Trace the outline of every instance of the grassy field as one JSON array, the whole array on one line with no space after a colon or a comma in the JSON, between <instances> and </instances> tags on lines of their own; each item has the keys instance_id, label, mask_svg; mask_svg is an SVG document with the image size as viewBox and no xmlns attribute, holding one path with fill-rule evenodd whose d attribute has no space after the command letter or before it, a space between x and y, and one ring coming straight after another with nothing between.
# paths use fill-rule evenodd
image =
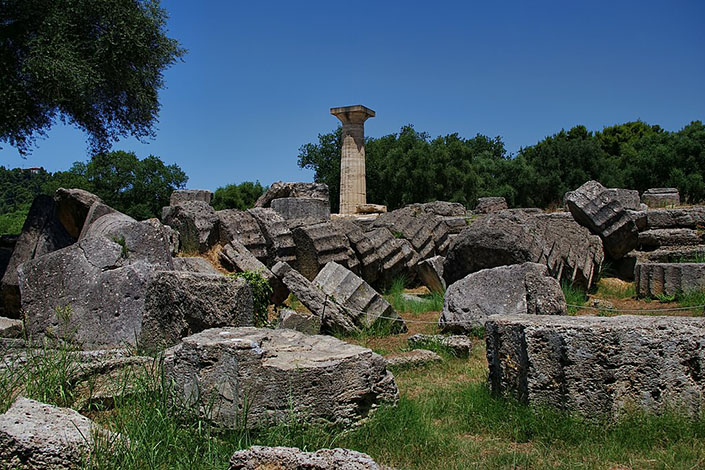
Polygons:
<instances>
[{"instance_id":1,"label":"grassy field","mask_svg":"<svg viewBox=\"0 0 705 470\"><path fill-rule=\"evenodd\" d=\"M175 406L170 399L168 384L163 383L159 374L141 374L130 378L134 393L118 401L113 409L94 408L85 412L89 417L130 440L129 446L122 440L96 443L91 461L84 464L85 468L108 469L226 469L231 453L255 444L293 446L308 450L326 447L346 447L370 454L377 462L401 469L561 469L705 469L705 417L690 418L673 414L656 415L633 414L616 421L596 421L550 409L538 409L489 394L484 340L474 337L474 349L469 359L459 359L441 351L444 362L419 368L394 370L401 397L398 406L381 409L371 418L352 430L307 426L294 416L278 426L257 432L245 430L227 431L217 428L191 410ZM0 373L0 407L6 408L17 393L62 406L73 406L80 400L76 385L71 378L75 367L70 352L38 352L22 369ZM344 340L366 346L384 354L394 354L408 349L406 338L413 333L434 333L438 312L406 306L402 315L409 323L409 332L403 335L385 336L369 333Z\"/></svg>"}]
</instances>

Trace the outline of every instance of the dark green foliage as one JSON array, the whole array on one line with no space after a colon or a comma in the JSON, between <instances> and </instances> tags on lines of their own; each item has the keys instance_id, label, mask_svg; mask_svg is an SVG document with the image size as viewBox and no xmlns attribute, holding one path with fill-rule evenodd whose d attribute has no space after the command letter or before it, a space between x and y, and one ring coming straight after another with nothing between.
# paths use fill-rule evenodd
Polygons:
<instances>
[{"instance_id":1,"label":"dark green foliage","mask_svg":"<svg viewBox=\"0 0 705 470\"><path fill-rule=\"evenodd\" d=\"M255 182L246 181L238 185L234 184L229 184L223 187L220 187L215 191L211 205L217 210L230 209L234 209L245 210L253 207L258 198L266 191L266 187L262 186L259 181Z\"/></svg>"},{"instance_id":2,"label":"dark green foliage","mask_svg":"<svg viewBox=\"0 0 705 470\"><path fill-rule=\"evenodd\" d=\"M118 138L131 135L139 139L152 136L159 109L158 90L164 86L163 71L185 54L176 41L166 36L166 14L157 0L0 0L0 140L17 148L21 154L27 154L38 137L44 136L58 118L79 128L88 134L91 150L104 151Z\"/></svg>"},{"instance_id":3,"label":"dark green foliage","mask_svg":"<svg viewBox=\"0 0 705 470\"><path fill-rule=\"evenodd\" d=\"M107 205L138 219L143 219L161 216L161 209L169 204L169 198L174 189L183 188L189 177L176 165L165 165L158 157L149 156L141 160L132 152L115 151L96 155L87 162L76 162L69 170L51 174L42 169L32 171L20 169L9 170L0 166L0 234L11 233L19 233L30 206L35 197L41 194L52 195L59 187L84 189L98 195Z\"/></svg>"},{"instance_id":4,"label":"dark green foliage","mask_svg":"<svg viewBox=\"0 0 705 470\"><path fill-rule=\"evenodd\" d=\"M467 207L473 207L478 196L504 196L510 206L547 208L561 205L564 194L595 178L606 186L636 189L642 192L651 187L675 186L680 190L682 200L689 202L705 201L705 126L699 121L694 121L677 132L665 131L659 127L637 121L609 127L594 133L583 126L561 131L519 151L515 159L508 155L500 137L492 138L480 135L468 140L453 133L433 139L409 125L402 128L399 133L366 140L367 190L368 200L394 209L409 203L443 200L463 203ZM300 148L299 166L315 170L315 180L330 185L332 210L337 210L340 173L340 145L341 127L330 133L319 135L319 142L306 144Z\"/></svg>"}]
</instances>

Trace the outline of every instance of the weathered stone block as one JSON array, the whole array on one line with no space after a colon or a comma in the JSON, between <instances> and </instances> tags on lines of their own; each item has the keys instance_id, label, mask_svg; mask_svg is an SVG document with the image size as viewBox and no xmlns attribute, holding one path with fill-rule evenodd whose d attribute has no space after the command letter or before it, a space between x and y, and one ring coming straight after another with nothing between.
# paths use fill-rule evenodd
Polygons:
<instances>
[{"instance_id":1,"label":"weathered stone block","mask_svg":"<svg viewBox=\"0 0 705 470\"><path fill-rule=\"evenodd\" d=\"M113 435L76 411L66 408L59 408L21 397L0 417L0 458L3 468L42 469L78 469L92 449L95 434L101 435L107 439L114 439Z\"/></svg>"},{"instance_id":2,"label":"weathered stone block","mask_svg":"<svg viewBox=\"0 0 705 470\"><path fill-rule=\"evenodd\" d=\"M244 279L219 275L193 273L180 271L160 271L155 273L146 292L144 311L138 342L141 347L155 351L177 344L181 338L197 333L205 329L226 326L253 326L253 303L251 289Z\"/></svg>"},{"instance_id":3,"label":"weathered stone block","mask_svg":"<svg viewBox=\"0 0 705 470\"><path fill-rule=\"evenodd\" d=\"M270 302L274 304L279 304L283 302L289 294L289 289L262 263L243 245L236 240L233 240L227 244L219 254L219 259L222 265L231 272L241 272L250 271L260 273L268 282L272 289L272 293L270 297Z\"/></svg>"},{"instance_id":4,"label":"weathered stone block","mask_svg":"<svg viewBox=\"0 0 705 470\"><path fill-rule=\"evenodd\" d=\"M267 241L257 221L249 212L232 209L226 209L215 212L219 219L219 240L222 245L226 245L232 241L236 240L243 245L261 262L267 263Z\"/></svg>"},{"instance_id":5,"label":"weathered stone block","mask_svg":"<svg viewBox=\"0 0 705 470\"><path fill-rule=\"evenodd\" d=\"M54 195L54 199L56 203L56 215L70 236L76 239L80 236L85 221L91 208L94 203L102 203L101 199L96 195L84 190L59 188Z\"/></svg>"},{"instance_id":6,"label":"weathered stone block","mask_svg":"<svg viewBox=\"0 0 705 470\"><path fill-rule=\"evenodd\" d=\"M646 211L647 225L648 229L658 229L685 228L696 229L699 227L705 227L705 207L691 207L693 208L671 209L655 209Z\"/></svg>"},{"instance_id":7,"label":"weathered stone block","mask_svg":"<svg viewBox=\"0 0 705 470\"><path fill-rule=\"evenodd\" d=\"M609 190L596 181L589 181L569 195L566 199L569 210L577 222L586 227L602 238L605 250L612 258L619 259L637 246L638 238L638 232L635 224L620 201L611 195Z\"/></svg>"},{"instance_id":8,"label":"weathered stone block","mask_svg":"<svg viewBox=\"0 0 705 470\"><path fill-rule=\"evenodd\" d=\"M279 181L272 184L265 193L255 202L255 207L270 207L272 201L281 198L311 198L329 201L329 190L327 185L322 183L284 182Z\"/></svg>"},{"instance_id":9,"label":"weathered stone block","mask_svg":"<svg viewBox=\"0 0 705 470\"><path fill-rule=\"evenodd\" d=\"M205 252L217 243L219 236L219 219L213 208L208 203L201 201L186 201L167 208L162 215L162 221L176 230L180 237L181 251L190 252Z\"/></svg>"},{"instance_id":10,"label":"weathered stone block","mask_svg":"<svg viewBox=\"0 0 705 470\"><path fill-rule=\"evenodd\" d=\"M703 232L698 230L681 228L675 229L653 229L641 232L638 236L639 248L646 250L669 246L684 246L699 245L703 244L704 240Z\"/></svg>"},{"instance_id":11,"label":"weathered stone block","mask_svg":"<svg viewBox=\"0 0 705 470\"><path fill-rule=\"evenodd\" d=\"M11 319L3 317L0 317L0 338L17 338L21 337L23 328L23 324L21 320L15 319Z\"/></svg>"},{"instance_id":12,"label":"weathered stone block","mask_svg":"<svg viewBox=\"0 0 705 470\"><path fill-rule=\"evenodd\" d=\"M472 333L473 329L483 328L488 317L495 314L504 315L526 314L539 315L566 315L566 302L559 284L555 279L549 276L546 266L534 263L525 263L520 265L502 266L473 273L451 285L447 288L443 309L438 324L444 332Z\"/></svg>"},{"instance_id":13,"label":"weathered stone block","mask_svg":"<svg viewBox=\"0 0 705 470\"><path fill-rule=\"evenodd\" d=\"M309 422L328 422L348 426L368 416L382 403L395 403L399 396L392 373L387 372L385 359L368 349L349 344L329 336L309 335L288 329L222 328L207 330L183 339L181 343L165 352L164 363L165 378L174 383L177 396L183 403L200 406L203 412L211 411L210 418L226 427L262 427L290 419L292 413L299 419Z\"/></svg>"},{"instance_id":14,"label":"weathered stone block","mask_svg":"<svg viewBox=\"0 0 705 470\"><path fill-rule=\"evenodd\" d=\"M318 286L329 298L344 309L348 316L359 327L368 328L386 326L394 333L406 331L406 326L403 320L387 301L383 297L361 278L346 268L334 262L329 262L318 274L313 281L314 285Z\"/></svg>"},{"instance_id":15,"label":"weathered stone block","mask_svg":"<svg viewBox=\"0 0 705 470\"><path fill-rule=\"evenodd\" d=\"M310 313L303 313L288 309L283 309L280 313L280 321L278 328L290 329L298 331L303 333L312 335L319 334L322 326L320 317Z\"/></svg>"},{"instance_id":16,"label":"weathered stone block","mask_svg":"<svg viewBox=\"0 0 705 470\"><path fill-rule=\"evenodd\" d=\"M642 195L642 202L651 208L656 208L680 205L680 196L677 188L649 188Z\"/></svg>"},{"instance_id":17,"label":"weathered stone block","mask_svg":"<svg viewBox=\"0 0 705 470\"><path fill-rule=\"evenodd\" d=\"M280 198L272 200L270 207L287 220L300 219L304 219L311 222L318 221L326 221L330 220L330 204L328 200L313 198L300 198L289 197L285 198Z\"/></svg>"},{"instance_id":18,"label":"weathered stone block","mask_svg":"<svg viewBox=\"0 0 705 470\"><path fill-rule=\"evenodd\" d=\"M41 195L35 198L30 208L23 226L21 234L17 240L15 246L0 284L0 300L3 304L4 314L9 317L20 318L21 301L18 274L18 267L23 263L68 246L76 240L68 233L59 220L56 214L56 204L52 197Z\"/></svg>"},{"instance_id":19,"label":"weathered stone block","mask_svg":"<svg viewBox=\"0 0 705 470\"><path fill-rule=\"evenodd\" d=\"M459 234L452 244L446 257L443 274L447 285L454 283L469 274L484 269L505 265L519 264L527 262L538 262L542 259L544 246L534 217L522 211L502 211L484 216L476 220L472 224Z\"/></svg>"},{"instance_id":20,"label":"weathered stone block","mask_svg":"<svg viewBox=\"0 0 705 470\"><path fill-rule=\"evenodd\" d=\"M607 188L606 191L611 198L618 200L625 210L639 211L641 207L641 201L638 190L634 190L619 188Z\"/></svg>"},{"instance_id":21,"label":"weathered stone block","mask_svg":"<svg viewBox=\"0 0 705 470\"><path fill-rule=\"evenodd\" d=\"M482 197L477 199L477 204L473 212L479 214L485 214L499 211L507 209L508 207L507 203L504 197Z\"/></svg>"},{"instance_id":22,"label":"weathered stone block","mask_svg":"<svg viewBox=\"0 0 705 470\"><path fill-rule=\"evenodd\" d=\"M295 228L292 233L296 249L296 266L298 271L311 281L328 262L336 262L352 270L358 271L359 262L353 250L345 233L338 229L336 225L329 221Z\"/></svg>"},{"instance_id":23,"label":"weathered stone block","mask_svg":"<svg viewBox=\"0 0 705 470\"><path fill-rule=\"evenodd\" d=\"M705 324L701 318L632 316L600 317L495 316L488 319L486 326L487 357L490 370L489 379L493 393L509 395L530 404L554 406L581 413L591 417L602 415L618 415L621 411L635 407L653 411L662 411L671 407L696 415L702 408L705 383Z\"/></svg>"},{"instance_id":24,"label":"weathered stone block","mask_svg":"<svg viewBox=\"0 0 705 470\"><path fill-rule=\"evenodd\" d=\"M417 273L421 282L432 291L437 292L444 292L446 288L446 284L443 278L443 264L446 258L439 256L420 261L417 265Z\"/></svg>"},{"instance_id":25,"label":"weathered stone block","mask_svg":"<svg viewBox=\"0 0 705 470\"><path fill-rule=\"evenodd\" d=\"M268 256L265 264L270 267L279 261L296 264L296 249L292 234L285 220L276 212L270 208L255 207L247 211L257 222L266 241Z\"/></svg>"},{"instance_id":26,"label":"weathered stone block","mask_svg":"<svg viewBox=\"0 0 705 470\"><path fill-rule=\"evenodd\" d=\"M230 460L230 470L282 470L286 469L307 470L385 470L378 466L372 458L365 454L350 450L338 448L334 449L322 449L315 452L304 452L297 448L253 446L246 450L237 451Z\"/></svg>"},{"instance_id":27,"label":"weathered stone block","mask_svg":"<svg viewBox=\"0 0 705 470\"><path fill-rule=\"evenodd\" d=\"M187 202L191 202L196 201L210 204L212 199L213 193L208 190L189 190L181 189L179 190L174 190L170 197L170 205L173 206Z\"/></svg>"},{"instance_id":28,"label":"weathered stone block","mask_svg":"<svg viewBox=\"0 0 705 470\"><path fill-rule=\"evenodd\" d=\"M173 259L174 270L205 274L211 274L216 275L221 274L210 262L203 258L199 257L177 257Z\"/></svg>"},{"instance_id":29,"label":"weathered stone block","mask_svg":"<svg viewBox=\"0 0 705 470\"><path fill-rule=\"evenodd\" d=\"M637 263L635 269L635 278L637 295L645 297L655 297L662 294L669 295L674 295L679 293L700 290L705 290L705 263Z\"/></svg>"}]
</instances>

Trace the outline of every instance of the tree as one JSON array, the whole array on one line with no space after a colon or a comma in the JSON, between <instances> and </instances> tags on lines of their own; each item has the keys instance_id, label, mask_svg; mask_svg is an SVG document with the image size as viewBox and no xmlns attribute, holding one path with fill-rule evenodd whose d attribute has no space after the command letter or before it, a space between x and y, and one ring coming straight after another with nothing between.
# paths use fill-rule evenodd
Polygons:
<instances>
[{"instance_id":1,"label":"tree","mask_svg":"<svg viewBox=\"0 0 705 470\"><path fill-rule=\"evenodd\" d=\"M212 206L217 210L228 209L234 209L245 210L253 207L258 198L265 192L266 188L261 185L259 181L255 182L246 181L238 185L233 184L229 184L223 187L219 187L215 192L212 202Z\"/></svg>"},{"instance_id":2,"label":"tree","mask_svg":"<svg viewBox=\"0 0 705 470\"><path fill-rule=\"evenodd\" d=\"M102 152L121 137L131 135L139 139L152 136L159 109L158 90L164 87L163 71L186 53L176 41L166 36L166 14L157 0L0 0L0 133L0 142L7 142L24 155L29 153L37 138L43 136L58 118L83 130L88 135L91 151Z\"/></svg>"},{"instance_id":3,"label":"tree","mask_svg":"<svg viewBox=\"0 0 705 470\"><path fill-rule=\"evenodd\" d=\"M54 174L51 182L44 186L43 191L50 195L59 187L77 187L95 193L108 205L139 220L154 217L160 217L162 207L167 206L173 190L183 188L189 177L175 164L166 165L157 157L151 155L140 161L133 152L115 151L114 152L97 154L87 163L77 162L66 172L59 172Z\"/></svg>"},{"instance_id":4,"label":"tree","mask_svg":"<svg viewBox=\"0 0 705 470\"><path fill-rule=\"evenodd\" d=\"M318 144L310 143L301 146L299 150L298 163L299 167L314 170L314 181L318 183L326 183L329 189L331 210L335 212L339 210L340 170L340 163L342 143L342 127L338 126L333 132L318 135Z\"/></svg>"}]
</instances>

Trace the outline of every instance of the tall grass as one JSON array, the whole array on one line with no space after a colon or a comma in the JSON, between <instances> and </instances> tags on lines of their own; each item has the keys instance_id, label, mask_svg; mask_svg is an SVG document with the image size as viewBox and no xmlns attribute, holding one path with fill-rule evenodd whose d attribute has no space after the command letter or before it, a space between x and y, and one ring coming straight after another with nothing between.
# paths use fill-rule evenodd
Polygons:
<instances>
[{"instance_id":1,"label":"tall grass","mask_svg":"<svg viewBox=\"0 0 705 470\"><path fill-rule=\"evenodd\" d=\"M384 296L396 311L401 312L406 312L414 314L441 311L443 307L444 297L445 292L438 292L434 291L429 294L413 298L405 297L404 292L407 282L405 277L401 276L395 278L386 292Z\"/></svg>"},{"instance_id":2,"label":"tall grass","mask_svg":"<svg viewBox=\"0 0 705 470\"><path fill-rule=\"evenodd\" d=\"M561 288L565 297L566 303L569 305L567 309L568 314L571 315L575 314L580 309L577 307L573 307L576 305L581 306L585 304L588 299L586 291L566 281L561 281Z\"/></svg>"}]
</instances>

